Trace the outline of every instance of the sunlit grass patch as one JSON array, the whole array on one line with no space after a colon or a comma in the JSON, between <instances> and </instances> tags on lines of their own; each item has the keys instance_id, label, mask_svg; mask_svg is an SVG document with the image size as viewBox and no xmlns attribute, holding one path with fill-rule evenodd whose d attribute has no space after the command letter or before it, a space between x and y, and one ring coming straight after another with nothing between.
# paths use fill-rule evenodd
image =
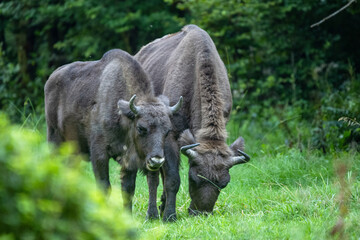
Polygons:
<instances>
[{"instance_id":1,"label":"sunlit grass patch","mask_svg":"<svg viewBox=\"0 0 360 240\"><path fill-rule=\"evenodd\" d=\"M350 194L346 195L346 208L347 212L344 216L344 235L350 239L357 239L360 234L360 169L360 157L358 153L334 152L325 155L310 148L304 149L290 148L285 144L280 148L276 146L285 140L280 137L272 143L262 138L255 138L242 128L230 124L229 143L236 139L243 130L246 143L246 152L250 154L251 159L250 163L235 166L230 170L231 180L227 187L223 189L217 201L212 215L193 217L188 214L190 199L188 191L188 164L186 158L182 159L180 174L181 183L177 198L176 206L178 221L174 223L164 223L160 220L149 221L145 218L148 205L148 187L145 175L137 174L136 189L133 204L133 220L138 223L139 233L138 237L142 239L327 239L331 237L330 233L340 217L341 210L339 196L342 190L337 170L338 164L346 164L346 172L343 178L349 189ZM112 193L108 200L114 212L121 211L123 202L120 191L120 165L114 161L110 159L110 178L113 188ZM92 191L96 185L95 180L90 162L83 161L76 165L76 170L85 175ZM37 150L32 152L34 158L40 161L46 148L44 144L46 133L41 131L32 141L37 142ZM54 203L47 201L39 201L39 207L44 210L49 209L56 215L59 208ZM26 210L29 199L25 195L20 200L20 205ZM26 148L26 139L18 142L17 147ZM161 183L158 189L158 206L163 188ZM60 155L72 149L63 148L57 151ZM39 166L35 173L40 174L43 167ZM99 196L90 194L95 201ZM27 131L25 126L18 132ZM73 179L72 175L68 174L69 180ZM45 169L51 169L51 163ZM82 185L90 191L88 185ZM108 211L106 216L112 215ZM92 208L91 204L85 207Z\"/></svg>"},{"instance_id":2,"label":"sunlit grass patch","mask_svg":"<svg viewBox=\"0 0 360 240\"><path fill-rule=\"evenodd\" d=\"M185 162L180 174L182 179L182 187L178 194L177 210L179 219L176 223L165 224L160 221L146 222L144 218L146 209L147 195L143 194L145 198L136 200L145 202L140 209L134 208L136 219L143 222L144 232L162 225L164 232L161 238L168 239L180 238L185 239L324 239L330 238L330 231L336 222L339 215L339 207L337 199L339 188L338 180L334 170L335 161L342 159L351 159L352 165L346 181L351 182L351 190L352 194L349 201L349 213L346 219L346 232L350 237L360 233L359 224L355 219L360 218L359 199L359 188L358 179L354 180L354 173L359 174L359 154L342 153L337 155L323 155L316 152L303 152L293 149L286 153L272 154L261 154L249 163L234 167L231 171L231 182L221 193L214 209L213 215L207 216L192 217L188 215L189 197L187 190L187 167Z\"/></svg>"}]
</instances>

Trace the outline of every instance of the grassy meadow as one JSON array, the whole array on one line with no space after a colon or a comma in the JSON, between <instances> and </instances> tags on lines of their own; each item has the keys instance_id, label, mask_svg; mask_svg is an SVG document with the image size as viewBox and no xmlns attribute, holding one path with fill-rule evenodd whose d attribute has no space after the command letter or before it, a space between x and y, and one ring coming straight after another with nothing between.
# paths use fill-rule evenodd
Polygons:
<instances>
[{"instance_id":1,"label":"grassy meadow","mask_svg":"<svg viewBox=\"0 0 360 240\"><path fill-rule=\"evenodd\" d=\"M148 196L146 177L139 174L137 178L133 215L140 224L141 237L148 239L311 239L328 239L334 237L334 239L360 239L360 155L355 153L334 153L325 155L318 151L307 149L302 151L295 149L290 149L280 143L266 144L265 138L255 139L249 135L245 137L247 144L246 151L253 157L249 163L236 166L231 169L231 180L228 186L222 190L214 210L214 214L210 216L194 217L189 216L187 210L190 203L187 174L188 169L187 160L183 157L181 172L181 184L177 199L177 211L178 221L174 223L163 223L159 221L145 221ZM113 185L120 186L119 175L119 166L111 160L111 180ZM243 129L237 128L232 121L228 126L230 140L234 140ZM344 224L332 234L334 226L344 218ZM279 133L273 130L267 134L270 138ZM162 187L161 183L158 192L158 198L160 198ZM91 174L91 167L87 165L87 172Z\"/></svg>"},{"instance_id":2,"label":"grassy meadow","mask_svg":"<svg viewBox=\"0 0 360 240\"><path fill-rule=\"evenodd\" d=\"M257 128L246 122L240 126L234 119L228 124L229 144L240 135L244 136L246 143L246 152L252 157L249 163L235 166L230 170L231 180L227 187L223 189L215 206L213 215L190 217L187 210L190 204L187 173L188 169L187 159L183 158L181 165L181 185L177 197L177 214L178 220L174 223L164 223L160 220L149 221L145 219L148 200L148 190L145 176L138 174L134 199L133 219L138 230L137 236L143 239L354 239L358 240L360 236L360 155L355 152L333 152L325 154L308 146L301 149L288 146L282 130L277 124L263 132L261 127ZM110 161L110 174L112 186L111 205L117 212L122 210L122 201L120 191L119 165L114 161ZM30 129L45 142L46 136L44 118L30 115L24 119L24 124L19 128ZM80 165L80 172L90 179L89 183L93 187L95 183L90 163L82 161ZM158 206L162 189L161 183L158 189Z\"/></svg>"}]
</instances>

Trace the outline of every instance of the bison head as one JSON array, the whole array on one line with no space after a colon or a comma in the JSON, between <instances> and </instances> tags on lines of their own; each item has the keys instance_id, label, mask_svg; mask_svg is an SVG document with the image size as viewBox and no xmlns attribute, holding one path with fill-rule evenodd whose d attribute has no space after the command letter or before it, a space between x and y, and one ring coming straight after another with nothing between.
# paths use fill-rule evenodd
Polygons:
<instances>
[{"instance_id":1,"label":"bison head","mask_svg":"<svg viewBox=\"0 0 360 240\"><path fill-rule=\"evenodd\" d=\"M196 215L200 213L210 213L212 212L217 199L222 189L226 187L230 180L229 169L235 165L248 162L251 158L243 152L244 148L244 141L242 137L240 137L229 147L222 141L198 141L201 143L197 145L194 137L188 129L182 133L180 140L181 145L188 144L181 148L181 152L189 158L189 190L191 201L189 209L189 213L192 215Z\"/></svg>"},{"instance_id":2,"label":"bison head","mask_svg":"<svg viewBox=\"0 0 360 240\"><path fill-rule=\"evenodd\" d=\"M141 159L145 159L145 165L147 170L156 171L162 166L165 160L164 155L164 141L166 137L172 129L172 125L170 119L171 115L180 109L183 101L182 96L174 106L169 106L168 98L161 96L161 97L144 100L140 100L136 106L134 102L136 95L134 95L129 102L122 100L118 100L118 109L120 110L120 114L124 114L127 118L131 120L130 132L131 138L138 156Z\"/></svg>"}]
</instances>

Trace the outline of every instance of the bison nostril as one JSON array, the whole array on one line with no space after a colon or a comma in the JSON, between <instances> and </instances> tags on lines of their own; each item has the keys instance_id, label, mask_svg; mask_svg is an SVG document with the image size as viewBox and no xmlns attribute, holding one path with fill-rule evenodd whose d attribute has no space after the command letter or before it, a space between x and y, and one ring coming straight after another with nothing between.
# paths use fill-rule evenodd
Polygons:
<instances>
[{"instance_id":1,"label":"bison nostril","mask_svg":"<svg viewBox=\"0 0 360 240\"><path fill-rule=\"evenodd\" d=\"M156 164L163 164L165 160L165 158L156 157L152 157L150 160L151 163Z\"/></svg>"},{"instance_id":2,"label":"bison nostril","mask_svg":"<svg viewBox=\"0 0 360 240\"><path fill-rule=\"evenodd\" d=\"M151 170L155 170L161 167L163 164L165 160L165 158L157 157L153 157L149 159L149 164L148 164L151 169Z\"/></svg>"}]
</instances>

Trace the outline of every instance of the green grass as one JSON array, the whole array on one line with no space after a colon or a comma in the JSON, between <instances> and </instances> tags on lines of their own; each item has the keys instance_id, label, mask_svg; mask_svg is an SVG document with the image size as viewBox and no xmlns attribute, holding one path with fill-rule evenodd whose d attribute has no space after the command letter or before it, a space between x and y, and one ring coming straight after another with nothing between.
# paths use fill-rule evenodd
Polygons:
<instances>
[{"instance_id":1,"label":"green grass","mask_svg":"<svg viewBox=\"0 0 360 240\"><path fill-rule=\"evenodd\" d=\"M308 149L302 151L286 146L281 130L274 128L264 132L253 127L249 128L252 132L247 131L245 127L239 128L235 123L231 122L228 127L230 144L242 132L245 136L247 151L252 158L249 163L236 166L231 169L231 180L229 184L221 193L214 210L214 214L209 216L192 217L188 215L187 209L190 203L187 174L188 168L187 160L182 158L182 167L180 172L181 184L177 197L177 213L178 221L174 223L164 223L160 220L150 221L145 220L148 201L148 189L145 176L138 174L134 200L133 217L139 224L140 237L144 239L332 239L330 232L340 217L340 193L349 190L345 198L345 211L344 239L360 239L360 155L356 153L335 153L324 155L317 151ZM118 191L120 184L119 174L120 166L111 160L110 174L113 191ZM348 167L344 177L346 186L341 187L336 169L339 164L344 164ZM92 176L91 164L84 162L83 167L85 174ZM158 206L162 188L161 183L158 190ZM122 206L122 199L118 199L119 205ZM249 127L249 123L244 126Z\"/></svg>"},{"instance_id":2,"label":"green grass","mask_svg":"<svg viewBox=\"0 0 360 240\"><path fill-rule=\"evenodd\" d=\"M221 193L214 210L214 214L210 216L192 217L188 215L187 210L190 203L187 175L188 167L186 159L182 159L181 178L181 186L177 196L177 211L178 221L174 223L164 223L160 221L145 221L148 198L148 191L145 176L138 174L134 203L133 217L141 224L141 237L148 239L306 239L329 239L331 230L339 218L340 214L339 190L340 192L339 178L335 172L336 166L342 163L348 167L345 179L351 193L346 199L346 208L348 212L345 219L345 238L354 239L360 239L360 155L353 153L337 153L324 155L319 152L308 150L301 152L295 149L289 149L284 147L275 150L270 146L264 146L257 152L257 146L262 139L254 140L247 143L248 151L252 156L252 160L247 164L235 166L231 170L231 182ZM111 180L113 185L120 186L119 175L119 167L114 161L111 165ZM162 187L160 184L158 192L158 199L160 198ZM230 135L231 141L236 137Z\"/></svg>"},{"instance_id":3,"label":"green grass","mask_svg":"<svg viewBox=\"0 0 360 240\"><path fill-rule=\"evenodd\" d=\"M359 199L360 193L359 176L353 175L359 172L359 156L344 153L335 158L309 153L301 153L295 150L291 150L286 154L280 154L276 156L270 156L263 154L255 158L249 164L235 167L231 170L231 182L222 192L217 202L213 215L206 217L190 217L186 211L189 204L187 173L187 167L184 161L181 173L182 184L177 199L178 222L169 224L165 224L160 221L145 221L145 216L147 205L147 189L145 177L138 176L134 205L134 218L142 223L143 236L162 233L156 236L166 239L326 239L330 237L329 233L339 217L339 203L337 197L339 190L338 180L333 172L334 161L353 159L352 169L348 172L346 181L351 185L352 196L348 200L348 213L345 223L346 235L351 239L357 239L360 235L360 226L359 222L360 216Z\"/></svg>"}]
</instances>

